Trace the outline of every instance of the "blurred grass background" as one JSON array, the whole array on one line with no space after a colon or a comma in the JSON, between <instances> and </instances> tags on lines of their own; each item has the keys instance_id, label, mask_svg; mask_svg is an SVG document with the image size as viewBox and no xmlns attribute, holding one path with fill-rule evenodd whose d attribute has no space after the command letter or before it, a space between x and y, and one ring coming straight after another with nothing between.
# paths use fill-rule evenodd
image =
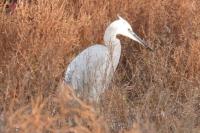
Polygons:
<instances>
[{"instance_id":1,"label":"blurred grass background","mask_svg":"<svg viewBox=\"0 0 200 133\"><path fill-rule=\"evenodd\" d=\"M29 2L23 1L18 1L17 6L12 14L5 14L3 9L5 5L1 1L0 42L0 132L59 132L125 132L137 133L156 132L165 133L174 132L199 132L200 128L200 20L200 1L196 0L112 0L108 1L104 0L99 1L89 0L73 0L69 1L61 0L37 0ZM128 20L133 27L134 31L150 43L151 47L156 50L154 52L150 52L129 39L119 36L122 43L122 54L115 78L111 87L102 96L101 114L96 113L93 108L75 97L73 93L62 84L64 73L68 63L82 50L95 43L99 43L103 44L103 35L106 27L117 18L117 14ZM71 105L74 101L76 104Z\"/></svg>"}]
</instances>

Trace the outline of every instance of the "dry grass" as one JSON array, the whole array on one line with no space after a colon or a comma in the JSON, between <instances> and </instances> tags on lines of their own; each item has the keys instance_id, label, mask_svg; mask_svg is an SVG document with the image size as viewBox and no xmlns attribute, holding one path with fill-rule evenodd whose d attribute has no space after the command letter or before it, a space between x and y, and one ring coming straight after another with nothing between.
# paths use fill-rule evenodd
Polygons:
<instances>
[{"instance_id":1,"label":"dry grass","mask_svg":"<svg viewBox=\"0 0 200 133\"><path fill-rule=\"evenodd\" d=\"M162 133L175 132L198 132L200 129L200 26L200 2L197 0L115 0L105 1L82 0L72 1L54 0L50 1L46 0L40 0L30 5L23 2L19 3L14 13L10 15L1 14L0 29L0 121L0 132L91 132L158 132ZM121 37L122 47L122 56L112 87L102 96L101 115L97 114L92 107L77 99L69 89L62 85L63 74L67 65L73 57L90 44L95 43L102 43L104 31L107 25L116 18L117 13L128 20L139 35L144 37L156 51L150 52L128 39Z\"/></svg>"}]
</instances>

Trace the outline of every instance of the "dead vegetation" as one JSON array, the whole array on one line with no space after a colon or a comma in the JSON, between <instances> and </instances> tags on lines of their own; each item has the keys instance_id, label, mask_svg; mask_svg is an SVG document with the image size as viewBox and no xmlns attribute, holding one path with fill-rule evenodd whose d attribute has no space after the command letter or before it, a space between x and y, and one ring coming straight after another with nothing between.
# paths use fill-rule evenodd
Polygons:
<instances>
[{"instance_id":1,"label":"dead vegetation","mask_svg":"<svg viewBox=\"0 0 200 133\"><path fill-rule=\"evenodd\" d=\"M12 15L2 13L0 24L0 132L85 132L104 132L153 132L167 133L170 132L199 132L200 128L200 28L200 2L197 0L116 0L105 1L82 0L72 1L54 0L50 1L46 0L39 0L33 4L23 4L23 1L19 2L16 9ZM116 19L117 14L119 14L128 20L131 24L136 32L147 40L156 51L150 52L131 41L120 36L123 41L121 62L116 72L115 79L111 88L102 95L101 114L97 114L92 107L77 99L69 89L62 85L63 75L67 65L76 54L93 43L103 43L103 36L106 26L112 21Z\"/></svg>"}]
</instances>

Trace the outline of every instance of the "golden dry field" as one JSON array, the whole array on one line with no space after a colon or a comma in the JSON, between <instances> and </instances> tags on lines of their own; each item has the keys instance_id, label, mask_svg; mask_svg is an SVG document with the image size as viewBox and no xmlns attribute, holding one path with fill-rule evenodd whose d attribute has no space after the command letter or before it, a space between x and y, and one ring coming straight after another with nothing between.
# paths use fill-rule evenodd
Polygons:
<instances>
[{"instance_id":1,"label":"golden dry field","mask_svg":"<svg viewBox=\"0 0 200 133\"><path fill-rule=\"evenodd\" d=\"M30 3L25 0L18 1L17 6L12 14L4 12L2 0L1 4L0 23L0 132L3 133L192 133L200 133L200 0L33 0ZM89 46L95 43L103 44L103 37L106 27L113 21L117 19L117 14L128 20L136 33L147 41L154 50L152 53L135 42L120 35L122 46L122 54L119 65L116 72L112 84L101 97L101 104L96 107L86 103L77 98L71 89L63 84L64 73L69 63L76 55ZM101 109L96 112L96 108Z\"/></svg>"}]
</instances>

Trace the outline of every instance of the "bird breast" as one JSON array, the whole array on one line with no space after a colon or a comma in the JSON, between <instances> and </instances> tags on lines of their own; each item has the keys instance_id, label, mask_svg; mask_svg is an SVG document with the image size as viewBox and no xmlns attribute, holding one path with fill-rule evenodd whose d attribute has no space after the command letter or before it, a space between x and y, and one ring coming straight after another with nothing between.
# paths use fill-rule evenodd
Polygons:
<instances>
[{"instance_id":1,"label":"bird breast","mask_svg":"<svg viewBox=\"0 0 200 133\"><path fill-rule=\"evenodd\" d=\"M78 91L80 95L85 94L83 93L88 93L88 97L92 97L92 99L98 97L104 90L108 85L113 76L115 70L118 64L119 60L120 54L118 54L115 48L111 50L109 47L102 45L95 45L88 48L79 54L69 65L67 69L65 77L65 81L69 83L70 82L73 88L74 89ZM118 49L118 52L121 52L121 50L119 51Z\"/></svg>"}]
</instances>

